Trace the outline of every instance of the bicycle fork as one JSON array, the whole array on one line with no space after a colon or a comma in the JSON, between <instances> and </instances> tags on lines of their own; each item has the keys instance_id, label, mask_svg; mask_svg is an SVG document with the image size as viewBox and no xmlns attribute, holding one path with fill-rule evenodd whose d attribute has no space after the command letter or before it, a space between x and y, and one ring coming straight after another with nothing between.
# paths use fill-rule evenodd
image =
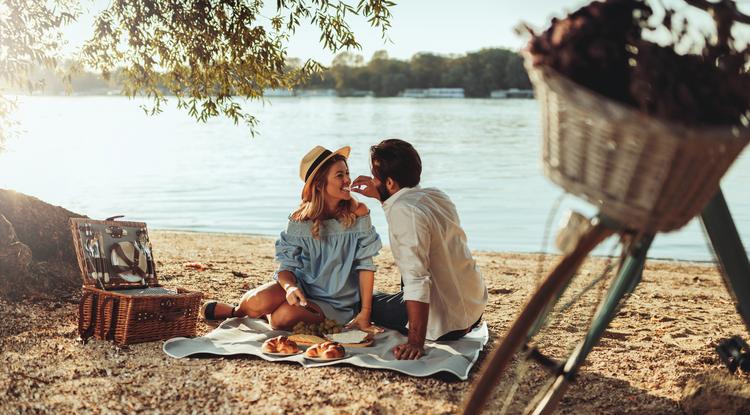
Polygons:
<instances>
[{"instance_id":1,"label":"bicycle fork","mask_svg":"<svg viewBox=\"0 0 750 415\"><path fill-rule=\"evenodd\" d=\"M531 403L530 407L542 408L531 413L537 415L552 413L556 404L546 405L546 402L558 402L567 389L581 365L593 348L600 340L604 332L616 315L624 297L632 292L640 281L646 259L646 254L653 239L653 235L646 235L641 238L630 251L607 293L594 315L591 326L584 339L574 350L562 366L561 373L555 378L553 386L548 389L547 393L538 400Z\"/></svg>"}]
</instances>

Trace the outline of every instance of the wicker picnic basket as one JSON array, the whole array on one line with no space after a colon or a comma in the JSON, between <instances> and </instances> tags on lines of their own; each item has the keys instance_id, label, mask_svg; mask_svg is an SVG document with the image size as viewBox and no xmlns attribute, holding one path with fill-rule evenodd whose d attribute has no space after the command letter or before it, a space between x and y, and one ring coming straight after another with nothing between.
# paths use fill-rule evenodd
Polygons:
<instances>
[{"instance_id":1,"label":"wicker picnic basket","mask_svg":"<svg viewBox=\"0 0 750 415\"><path fill-rule=\"evenodd\" d=\"M195 337L198 312L203 294L178 288L169 290L158 283L154 261L145 223L107 220L101 221L73 218L71 224L76 253L83 278L83 293L79 306L79 334L84 341L93 336L98 339L109 340L120 345L160 340L176 337ZM131 249L121 249L126 245Z\"/></svg>"},{"instance_id":2,"label":"wicker picnic basket","mask_svg":"<svg viewBox=\"0 0 750 415\"><path fill-rule=\"evenodd\" d=\"M718 190L720 180L750 139L750 129L733 127L693 128L652 117L581 86L546 66L534 66L530 54L526 53L525 64L541 107L543 136L542 159L544 175L570 193L583 198L598 207L600 213L628 228L651 233L672 231L680 228L701 211Z\"/></svg>"}]
</instances>

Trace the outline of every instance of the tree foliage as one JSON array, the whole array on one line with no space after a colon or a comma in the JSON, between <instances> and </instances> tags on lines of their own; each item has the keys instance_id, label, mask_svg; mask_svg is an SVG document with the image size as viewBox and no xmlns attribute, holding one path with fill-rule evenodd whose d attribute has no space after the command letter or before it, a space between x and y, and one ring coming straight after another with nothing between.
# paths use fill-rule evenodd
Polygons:
<instances>
[{"instance_id":1,"label":"tree foliage","mask_svg":"<svg viewBox=\"0 0 750 415\"><path fill-rule=\"evenodd\" d=\"M51 2L28 0L4 0L0 4L0 83L30 89L35 88L28 76L32 71L40 67L53 70L57 65L59 48L63 42L60 28L74 20L79 14L76 2L72 0L58 0ZM9 115L14 107L14 102L0 94L0 148L7 137L8 131L12 131Z\"/></svg>"},{"instance_id":2,"label":"tree foliage","mask_svg":"<svg viewBox=\"0 0 750 415\"><path fill-rule=\"evenodd\" d=\"M322 69L320 62L309 60L298 66L287 65L286 43L300 25L310 23L319 29L321 45L333 52L360 47L347 21L354 15L362 16L385 34L390 25L392 2L388 0L276 0L275 16L262 15L263 0L114 0L95 20L93 37L84 44L79 61L86 67L92 68L107 76L119 70L124 93L130 96L143 95L151 97L153 105L146 109L151 113L159 112L167 94L176 96L178 107L186 109L192 116L201 121L220 115L255 126L256 118L243 110L238 97L261 99L264 88L291 88ZM77 17L76 1L72 0L7 0L0 4L0 81L13 86L23 86L35 66L54 67L62 39L60 28ZM5 108L0 101L0 112Z\"/></svg>"},{"instance_id":3,"label":"tree foliage","mask_svg":"<svg viewBox=\"0 0 750 415\"><path fill-rule=\"evenodd\" d=\"M355 6L343 1L317 0L277 0L276 15L266 19L261 14L263 0L184 0L164 2L152 1L116 0L96 19L94 38L84 46L82 57L84 63L106 74L121 66L126 95L144 94L153 99L152 112L158 112L165 99L165 90L176 96L178 107L187 109L192 116L201 121L222 114L237 122L243 120L252 126L257 122L253 116L243 111L235 96L260 99L265 88L290 88L321 70L321 64L311 59L298 67L287 66L286 43L301 23L308 22L318 27L322 46L334 52L359 46L346 20L348 15L363 15L375 26L384 31L389 27L391 1L383 0L360 0Z\"/></svg>"}]
</instances>

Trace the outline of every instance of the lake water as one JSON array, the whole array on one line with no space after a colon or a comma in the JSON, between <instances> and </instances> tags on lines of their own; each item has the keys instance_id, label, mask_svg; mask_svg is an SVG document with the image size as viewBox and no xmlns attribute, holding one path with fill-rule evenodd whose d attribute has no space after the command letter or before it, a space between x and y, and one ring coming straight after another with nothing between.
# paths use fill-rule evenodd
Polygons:
<instances>
[{"instance_id":1,"label":"lake water","mask_svg":"<svg viewBox=\"0 0 750 415\"><path fill-rule=\"evenodd\" d=\"M29 194L97 219L123 213L127 219L148 222L149 228L276 235L285 227L287 215L298 205L301 182L298 176L299 159L315 144L332 149L351 144L350 168L353 178L360 174L369 174L368 147L384 138L397 137L412 142L424 158L422 185L439 187L455 200L472 249L500 251L534 252L542 250L545 225L554 201L562 192L543 177L539 166L539 117L537 103L532 100L486 100L478 99L440 100L352 98L277 98L266 104L250 103L248 108L260 119L259 136L250 138L247 128L220 118L201 125L173 107L154 117L146 116L138 106L146 101L115 97L21 97L15 117L20 123L19 136L6 143L7 150L0 154L0 186ZM746 246L750 246L750 159L747 150L724 178L723 189ZM712 258L699 222L694 220L683 231L658 236L650 252L651 257L705 260ZM387 227L379 203L367 199L375 225L387 244ZM556 216L571 208L592 214L594 209L569 196Z\"/></svg>"}]
</instances>

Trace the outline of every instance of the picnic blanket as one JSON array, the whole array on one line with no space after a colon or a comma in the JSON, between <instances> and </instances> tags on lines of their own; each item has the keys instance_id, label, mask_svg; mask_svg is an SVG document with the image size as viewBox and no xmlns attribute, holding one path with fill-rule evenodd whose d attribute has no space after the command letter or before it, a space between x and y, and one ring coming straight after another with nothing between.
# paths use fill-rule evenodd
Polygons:
<instances>
[{"instance_id":1,"label":"picnic blanket","mask_svg":"<svg viewBox=\"0 0 750 415\"><path fill-rule=\"evenodd\" d=\"M346 348L348 358L330 362L316 362L305 359L302 354L282 357L270 356L261 352L261 345L266 339L282 335L290 335L287 331L274 330L263 320L247 318L233 318L225 321L215 329L203 337L192 338L174 338L164 342L163 349L166 354L177 359L197 354L229 355L244 354L254 355L268 361L281 361L296 362L307 368L343 364L375 369L387 369L418 377L428 376L440 372L450 372L462 380L466 380L469 372L488 340L488 330L485 322L460 340L435 342L427 341L425 345L425 355L418 360L396 360L392 351L395 346L406 342L406 337L394 330L387 330L383 333L376 335L373 346L361 348Z\"/></svg>"}]
</instances>

